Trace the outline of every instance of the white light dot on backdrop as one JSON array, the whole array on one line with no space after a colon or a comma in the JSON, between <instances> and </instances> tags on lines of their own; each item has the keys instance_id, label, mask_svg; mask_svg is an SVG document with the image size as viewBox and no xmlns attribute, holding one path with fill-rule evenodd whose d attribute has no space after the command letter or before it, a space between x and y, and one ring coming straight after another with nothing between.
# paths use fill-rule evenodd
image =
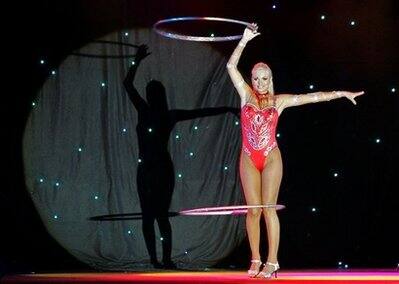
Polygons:
<instances>
[{"instance_id":1,"label":"white light dot on backdrop","mask_svg":"<svg viewBox=\"0 0 399 284\"><path fill-rule=\"evenodd\" d=\"M149 127L148 132L152 132L153 131L151 127L150 129Z\"/></svg>"},{"instance_id":2,"label":"white light dot on backdrop","mask_svg":"<svg viewBox=\"0 0 399 284\"><path fill-rule=\"evenodd\" d=\"M378 137L375 141L376 143L380 143L381 141Z\"/></svg>"},{"instance_id":3,"label":"white light dot on backdrop","mask_svg":"<svg viewBox=\"0 0 399 284\"><path fill-rule=\"evenodd\" d=\"M321 15L320 19L323 20L327 19L326 18L326 16L325 15Z\"/></svg>"},{"instance_id":4,"label":"white light dot on backdrop","mask_svg":"<svg viewBox=\"0 0 399 284\"><path fill-rule=\"evenodd\" d=\"M353 19L351 22L350 20L350 25L353 26L357 25L356 24L356 23Z\"/></svg>"},{"instance_id":5,"label":"white light dot on backdrop","mask_svg":"<svg viewBox=\"0 0 399 284\"><path fill-rule=\"evenodd\" d=\"M80 146L78 149L79 152L82 152L82 148Z\"/></svg>"},{"instance_id":6,"label":"white light dot on backdrop","mask_svg":"<svg viewBox=\"0 0 399 284\"><path fill-rule=\"evenodd\" d=\"M53 217L54 219L58 219L58 215L54 215Z\"/></svg>"},{"instance_id":7,"label":"white light dot on backdrop","mask_svg":"<svg viewBox=\"0 0 399 284\"><path fill-rule=\"evenodd\" d=\"M228 170L228 167L226 166L224 166L224 170Z\"/></svg>"},{"instance_id":8,"label":"white light dot on backdrop","mask_svg":"<svg viewBox=\"0 0 399 284\"><path fill-rule=\"evenodd\" d=\"M181 137L178 135L176 135L175 138L178 139Z\"/></svg>"},{"instance_id":9,"label":"white light dot on backdrop","mask_svg":"<svg viewBox=\"0 0 399 284\"><path fill-rule=\"evenodd\" d=\"M160 237L160 240L163 241L165 239L162 237Z\"/></svg>"},{"instance_id":10,"label":"white light dot on backdrop","mask_svg":"<svg viewBox=\"0 0 399 284\"><path fill-rule=\"evenodd\" d=\"M36 106L36 103L34 102L32 102L32 106Z\"/></svg>"},{"instance_id":11,"label":"white light dot on backdrop","mask_svg":"<svg viewBox=\"0 0 399 284\"><path fill-rule=\"evenodd\" d=\"M213 37L215 36L214 33L211 33L210 36Z\"/></svg>"},{"instance_id":12,"label":"white light dot on backdrop","mask_svg":"<svg viewBox=\"0 0 399 284\"><path fill-rule=\"evenodd\" d=\"M40 183L43 183L44 181L43 177L42 179L41 177L39 180Z\"/></svg>"},{"instance_id":13,"label":"white light dot on backdrop","mask_svg":"<svg viewBox=\"0 0 399 284\"><path fill-rule=\"evenodd\" d=\"M272 8L275 9L277 8L277 5L273 4L275 5L272 5Z\"/></svg>"},{"instance_id":14,"label":"white light dot on backdrop","mask_svg":"<svg viewBox=\"0 0 399 284\"><path fill-rule=\"evenodd\" d=\"M312 89L310 90L314 89L314 85L312 84L310 84L309 87L309 89Z\"/></svg>"},{"instance_id":15,"label":"white light dot on backdrop","mask_svg":"<svg viewBox=\"0 0 399 284\"><path fill-rule=\"evenodd\" d=\"M55 75L56 73L55 69L54 71L53 69L51 72L52 75Z\"/></svg>"},{"instance_id":16,"label":"white light dot on backdrop","mask_svg":"<svg viewBox=\"0 0 399 284\"><path fill-rule=\"evenodd\" d=\"M317 209L313 207L311 211L314 212L318 211L317 210Z\"/></svg>"},{"instance_id":17,"label":"white light dot on backdrop","mask_svg":"<svg viewBox=\"0 0 399 284\"><path fill-rule=\"evenodd\" d=\"M340 261L339 260L338 265L342 265L342 262Z\"/></svg>"},{"instance_id":18,"label":"white light dot on backdrop","mask_svg":"<svg viewBox=\"0 0 399 284\"><path fill-rule=\"evenodd\" d=\"M281 135L280 133L276 133L278 134L275 136L279 138Z\"/></svg>"},{"instance_id":19,"label":"white light dot on backdrop","mask_svg":"<svg viewBox=\"0 0 399 284\"><path fill-rule=\"evenodd\" d=\"M189 155L192 156L195 154L192 152L191 151Z\"/></svg>"},{"instance_id":20,"label":"white light dot on backdrop","mask_svg":"<svg viewBox=\"0 0 399 284\"><path fill-rule=\"evenodd\" d=\"M130 34L127 32L125 32L124 35L127 36Z\"/></svg>"},{"instance_id":21,"label":"white light dot on backdrop","mask_svg":"<svg viewBox=\"0 0 399 284\"><path fill-rule=\"evenodd\" d=\"M131 65L135 65L135 61L133 61L132 60Z\"/></svg>"},{"instance_id":22,"label":"white light dot on backdrop","mask_svg":"<svg viewBox=\"0 0 399 284\"><path fill-rule=\"evenodd\" d=\"M344 264L346 265L343 267L348 268L348 264Z\"/></svg>"},{"instance_id":23,"label":"white light dot on backdrop","mask_svg":"<svg viewBox=\"0 0 399 284\"><path fill-rule=\"evenodd\" d=\"M334 177L338 177L338 173L335 172L333 175Z\"/></svg>"},{"instance_id":24,"label":"white light dot on backdrop","mask_svg":"<svg viewBox=\"0 0 399 284\"><path fill-rule=\"evenodd\" d=\"M396 88L392 88L391 91L392 93L396 92Z\"/></svg>"},{"instance_id":25,"label":"white light dot on backdrop","mask_svg":"<svg viewBox=\"0 0 399 284\"><path fill-rule=\"evenodd\" d=\"M236 120L235 125L239 125L239 122L237 121Z\"/></svg>"},{"instance_id":26,"label":"white light dot on backdrop","mask_svg":"<svg viewBox=\"0 0 399 284\"><path fill-rule=\"evenodd\" d=\"M185 254L188 254L188 251L185 251Z\"/></svg>"},{"instance_id":27,"label":"white light dot on backdrop","mask_svg":"<svg viewBox=\"0 0 399 284\"><path fill-rule=\"evenodd\" d=\"M122 132L126 133L124 132L127 132L127 130L128 129L124 128L123 127Z\"/></svg>"},{"instance_id":28,"label":"white light dot on backdrop","mask_svg":"<svg viewBox=\"0 0 399 284\"><path fill-rule=\"evenodd\" d=\"M105 87L105 83L103 82L101 82L101 86L104 87Z\"/></svg>"},{"instance_id":29,"label":"white light dot on backdrop","mask_svg":"<svg viewBox=\"0 0 399 284\"><path fill-rule=\"evenodd\" d=\"M59 187L60 185L59 181L58 183L57 181L55 184L56 187Z\"/></svg>"},{"instance_id":30,"label":"white light dot on backdrop","mask_svg":"<svg viewBox=\"0 0 399 284\"><path fill-rule=\"evenodd\" d=\"M45 61L44 60L40 60L40 64L43 64L41 65L45 64Z\"/></svg>"},{"instance_id":31,"label":"white light dot on backdrop","mask_svg":"<svg viewBox=\"0 0 399 284\"><path fill-rule=\"evenodd\" d=\"M138 162L139 163L143 162L142 161L139 157Z\"/></svg>"},{"instance_id":32,"label":"white light dot on backdrop","mask_svg":"<svg viewBox=\"0 0 399 284\"><path fill-rule=\"evenodd\" d=\"M194 130L198 130L198 126L194 126Z\"/></svg>"},{"instance_id":33,"label":"white light dot on backdrop","mask_svg":"<svg viewBox=\"0 0 399 284\"><path fill-rule=\"evenodd\" d=\"M132 231L130 230L127 231L128 234L132 234Z\"/></svg>"},{"instance_id":34,"label":"white light dot on backdrop","mask_svg":"<svg viewBox=\"0 0 399 284\"><path fill-rule=\"evenodd\" d=\"M182 178L182 174L180 172L178 175L179 178Z\"/></svg>"},{"instance_id":35,"label":"white light dot on backdrop","mask_svg":"<svg viewBox=\"0 0 399 284\"><path fill-rule=\"evenodd\" d=\"M98 200L98 196L97 195L93 197L95 198L93 199Z\"/></svg>"}]
</instances>

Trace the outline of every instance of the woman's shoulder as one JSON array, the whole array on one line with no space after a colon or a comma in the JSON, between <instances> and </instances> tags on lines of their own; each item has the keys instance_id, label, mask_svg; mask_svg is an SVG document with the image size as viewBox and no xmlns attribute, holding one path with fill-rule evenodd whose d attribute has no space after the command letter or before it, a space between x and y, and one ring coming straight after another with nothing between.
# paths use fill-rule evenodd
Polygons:
<instances>
[{"instance_id":1,"label":"woman's shoulder","mask_svg":"<svg viewBox=\"0 0 399 284\"><path fill-rule=\"evenodd\" d=\"M291 96L290 94L276 94L274 95L276 99L283 99L287 98Z\"/></svg>"},{"instance_id":2,"label":"woman's shoulder","mask_svg":"<svg viewBox=\"0 0 399 284\"><path fill-rule=\"evenodd\" d=\"M280 114L284 108L284 106L289 99L289 97L292 95L286 94L275 94L275 104L278 109Z\"/></svg>"},{"instance_id":3,"label":"woman's shoulder","mask_svg":"<svg viewBox=\"0 0 399 284\"><path fill-rule=\"evenodd\" d=\"M274 95L275 97L276 102L282 102L287 100L291 97L293 96L289 94L276 94Z\"/></svg>"}]
</instances>

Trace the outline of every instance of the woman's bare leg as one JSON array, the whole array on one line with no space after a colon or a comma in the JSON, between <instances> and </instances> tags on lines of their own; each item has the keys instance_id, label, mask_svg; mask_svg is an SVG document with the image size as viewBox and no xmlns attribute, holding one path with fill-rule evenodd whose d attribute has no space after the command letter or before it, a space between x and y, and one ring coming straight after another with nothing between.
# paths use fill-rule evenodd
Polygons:
<instances>
[{"instance_id":1,"label":"woman's bare leg","mask_svg":"<svg viewBox=\"0 0 399 284\"><path fill-rule=\"evenodd\" d=\"M240 176L243 189L247 205L261 205L261 175L257 169L256 169L251 160L246 154L242 152L240 160ZM260 225L261 209L255 208L257 209L249 209L246 218L246 226L250 247L251 249L252 259L260 260L259 244L260 240ZM251 270L255 270L259 268L259 263L252 263L250 269Z\"/></svg>"},{"instance_id":2,"label":"woman's bare leg","mask_svg":"<svg viewBox=\"0 0 399 284\"><path fill-rule=\"evenodd\" d=\"M262 204L277 204L277 200L282 177L283 169L281 155L279 150L277 147L268 155L265 168L262 173ZM267 261L274 263L277 263L277 257L280 235L280 223L275 208L263 209L264 218L265 216L268 240L268 256ZM274 267L266 266L264 271L269 272L273 270Z\"/></svg>"}]
</instances>

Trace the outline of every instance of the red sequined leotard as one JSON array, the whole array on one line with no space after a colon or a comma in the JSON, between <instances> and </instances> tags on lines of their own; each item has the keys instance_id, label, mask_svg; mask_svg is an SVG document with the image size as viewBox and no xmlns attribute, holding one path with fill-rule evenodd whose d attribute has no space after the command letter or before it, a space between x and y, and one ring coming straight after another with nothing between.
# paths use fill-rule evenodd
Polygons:
<instances>
[{"instance_id":1,"label":"red sequined leotard","mask_svg":"<svg viewBox=\"0 0 399 284\"><path fill-rule=\"evenodd\" d=\"M250 158L256 168L260 171L264 170L265 160L267 156L277 145L275 134L278 121L278 112L275 105L275 99L273 105L260 109L255 105L247 102L241 109L241 122L242 132L243 150Z\"/></svg>"}]
</instances>

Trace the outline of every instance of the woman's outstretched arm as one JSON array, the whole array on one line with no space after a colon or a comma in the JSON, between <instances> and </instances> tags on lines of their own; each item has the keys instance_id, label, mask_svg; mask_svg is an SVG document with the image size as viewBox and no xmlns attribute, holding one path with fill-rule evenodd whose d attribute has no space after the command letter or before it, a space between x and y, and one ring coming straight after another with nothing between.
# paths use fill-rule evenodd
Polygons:
<instances>
[{"instance_id":1,"label":"woman's outstretched arm","mask_svg":"<svg viewBox=\"0 0 399 284\"><path fill-rule=\"evenodd\" d=\"M305 94L297 95L287 94L277 95L278 100L281 101L277 104L284 108L312 103L315 103L328 101L344 97L350 100L354 104L356 105L355 97L365 94L363 91L359 92L337 91L333 91L331 92L317 92Z\"/></svg>"},{"instance_id":2,"label":"woman's outstretched arm","mask_svg":"<svg viewBox=\"0 0 399 284\"><path fill-rule=\"evenodd\" d=\"M244 49L248 41L261 34L257 32L257 24L252 24L251 26L246 28L242 38L232 54L226 66L231 79L233 83L241 98L241 102L245 102L248 91L249 92L250 88L245 82L242 76L238 70L237 65Z\"/></svg>"}]
</instances>

